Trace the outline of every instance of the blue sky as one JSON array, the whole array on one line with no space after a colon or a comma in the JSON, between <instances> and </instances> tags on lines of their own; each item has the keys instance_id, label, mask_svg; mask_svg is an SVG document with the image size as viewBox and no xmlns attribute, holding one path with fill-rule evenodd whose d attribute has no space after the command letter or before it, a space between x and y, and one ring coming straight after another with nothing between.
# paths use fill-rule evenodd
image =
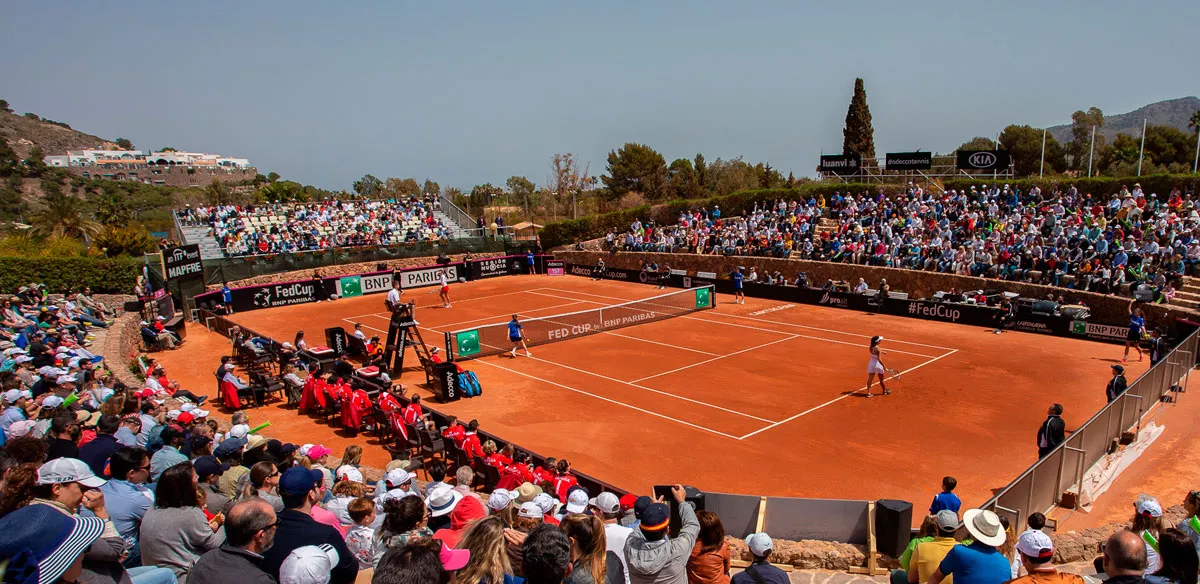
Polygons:
<instances>
[{"instance_id":1,"label":"blue sky","mask_svg":"<svg viewBox=\"0 0 1200 584\"><path fill-rule=\"evenodd\" d=\"M840 151L843 120L856 75L865 79L878 153L915 149L948 151L975 135L993 135L1009 122L1042 126L1068 122L1071 111L1094 105L1119 114L1153 101L1200 94L1200 2L1190 0L1132 3L1111 1L965 2L741 2L680 1L540 2L136 2L9 2L0 21L0 95L19 112L32 111L102 137L128 137L140 148L172 147L249 157L261 170L327 188L346 188L362 174L433 179L462 189L519 174L544 184L554 152L573 152L598 175L608 152L628 141L647 143L670 159L703 153L709 159L743 156L801 176L810 174L821 152Z\"/></svg>"}]
</instances>

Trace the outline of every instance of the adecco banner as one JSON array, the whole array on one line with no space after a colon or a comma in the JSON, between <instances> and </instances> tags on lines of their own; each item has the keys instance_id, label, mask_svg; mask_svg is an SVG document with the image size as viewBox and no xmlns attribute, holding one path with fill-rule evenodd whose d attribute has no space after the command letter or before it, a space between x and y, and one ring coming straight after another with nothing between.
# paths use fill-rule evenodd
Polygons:
<instances>
[{"instance_id":1,"label":"adecco banner","mask_svg":"<svg viewBox=\"0 0 1200 584\"><path fill-rule=\"evenodd\" d=\"M911 170L927 170L932 168L932 156L930 152L898 152L896 153L887 153L885 159L886 169L902 171Z\"/></svg>"},{"instance_id":2,"label":"adecco banner","mask_svg":"<svg viewBox=\"0 0 1200 584\"><path fill-rule=\"evenodd\" d=\"M630 270L619 268L606 268L603 277L605 279L646 283L652 282L657 283L657 275L652 275L644 271ZM595 278L595 273L594 266L590 266L577 264L567 264L569 274ZM673 283L674 286L678 286L678 283Z\"/></svg>"},{"instance_id":3,"label":"adecco banner","mask_svg":"<svg viewBox=\"0 0 1200 584\"><path fill-rule=\"evenodd\" d=\"M566 267L565 261L561 260L550 260L545 262L545 274L551 276L561 276L565 275Z\"/></svg>"},{"instance_id":4,"label":"adecco banner","mask_svg":"<svg viewBox=\"0 0 1200 584\"><path fill-rule=\"evenodd\" d=\"M161 253L164 277L168 280L202 277L204 273L199 244L192 244L164 249Z\"/></svg>"},{"instance_id":5,"label":"adecco banner","mask_svg":"<svg viewBox=\"0 0 1200 584\"><path fill-rule=\"evenodd\" d=\"M466 263L467 278L471 280L527 273L526 260L525 256L504 256L470 261Z\"/></svg>"},{"instance_id":6,"label":"adecco banner","mask_svg":"<svg viewBox=\"0 0 1200 584\"><path fill-rule=\"evenodd\" d=\"M392 271L389 271L360 276L361 288L361 293L365 295L390 291L394 277Z\"/></svg>"},{"instance_id":7,"label":"adecco banner","mask_svg":"<svg viewBox=\"0 0 1200 584\"><path fill-rule=\"evenodd\" d=\"M436 285L440 283L440 274L445 273L447 281L458 281L464 264L458 263L402 271L397 274L402 289L408 289Z\"/></svg>"}]
</instances>

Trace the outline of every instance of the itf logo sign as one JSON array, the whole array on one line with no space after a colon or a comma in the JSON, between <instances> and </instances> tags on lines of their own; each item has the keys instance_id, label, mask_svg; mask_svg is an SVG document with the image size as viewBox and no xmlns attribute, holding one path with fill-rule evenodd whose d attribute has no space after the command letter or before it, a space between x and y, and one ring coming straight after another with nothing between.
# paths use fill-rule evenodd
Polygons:
<instances>
[{"instance_id":1,"label":"itf logo sign","mask_svg":"<svg viewBox=\"0 0 1200 584\"><path fill-rule=\"evenodd\" d=\"M695 308L709 308L712 304L711 289L709 286L704 288L699 288L695 290Z\"/></svg>"},{"instance_id":2,"label":"itf logo sign","mask_svg":"<svg viewBox=\"0 0 1200 584\"><path fill-rule=\"evenodd\" d=\"M456 355L462 357L478 354L481 350L481 346L478 329L475 329L467 331L463 331L455 334L455 339Z\"/></svg>"}]
</instances>

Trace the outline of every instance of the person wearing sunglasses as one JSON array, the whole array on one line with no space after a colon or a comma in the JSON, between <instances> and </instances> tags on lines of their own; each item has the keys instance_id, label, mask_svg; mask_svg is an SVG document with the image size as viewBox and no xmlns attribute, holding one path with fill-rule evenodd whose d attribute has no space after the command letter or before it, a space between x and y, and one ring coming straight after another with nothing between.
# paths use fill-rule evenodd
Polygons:
<instances>
[{"instance_id":1,"label":"person wearing sunglasses","mask_svg":"<svg viewBox=\"0 0 1200 584\"><path fill-rule=\"evenodd\" d=\"M116 529L127 543L129 555L124 563L127 568L141 565L139 536L142 520L146 513L153 505L153 492L144 485L149 481L150 467L150 458L143 448L129 447L121 447L113 453L108 464L111 479L99 488L104 497L106 507Z\"/></svg>"},{"instance_id":2,"label":"person wearing sunglasses","mask_svg":"<svg viewBox=\"0 0 1200 584\"><path fill-rule=\"evenodd\" d=\"M230 507L224 525L226 540L219 548L206 553L196 562L189 575L189 584L229 584L234 581L240 584L275 584L275 579L258 567L264 552L272 547L279 522L273 507L261 498L251 498L239 502Z\"/></svg>"}]
</instances>

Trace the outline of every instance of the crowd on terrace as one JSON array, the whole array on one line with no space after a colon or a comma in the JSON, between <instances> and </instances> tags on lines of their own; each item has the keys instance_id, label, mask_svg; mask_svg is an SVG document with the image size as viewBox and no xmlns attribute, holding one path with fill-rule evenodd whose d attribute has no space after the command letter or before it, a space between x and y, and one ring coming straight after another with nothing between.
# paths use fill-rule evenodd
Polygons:
<instances>
[{"instance_id":1,"label":"crowd on terrace","mask_svg":"<svg viewBox=\"0 0 1200 584\"><path fill-rule=\"evenodd\" d=\"M330 373L307 372L290 362L279 371L295 388L299 415L335 412L347 431L368 430L392 446L393 458L377 481L367 479L360 445L348 445L340 458L322 444L295 444L265 437L233 392L222 405L231 417L218 421L201 388L183 388L150 356L138 358L141 383L133 388L116 381L103 359L89 350L91 328L108 326L114 312L85 291L52 298L41 285L29 285L4 298L0 336L0 581L21 584L350 584L369 572L371 584L650 584L786 584L789 575L770 563L776 542L766 533L753 533L743 540L752 563L739 572L719 515L694 509L683 486L673 487L667 501L643 494L616 495L576 476L567 460L542 459L482 435L478 422L435 417L399 383L389 383L373 396ZM900 559L891 582L936 584L952 577L957 584L1085 584L1081 577L1056 571L1044 517L1030 515L1024 530L989 511L962 510L954 478L945 477L920 530ZM1164 523L1164 507L1151 496L1138 497L1128 528L1113 533L1096 562L1106 584L1196 584L1200 543L1200 493L1193 491L1182 502L1187 515L1175 528ZM224 358L216 377L240 381L233 358ZM668 535L676 507L678 535Z\"/></svg>"},{"instance_id":2,"label":"crowd on terrace","mask_svg":"<svg viewBox=\"0 0 1200 584\"><path fill-rule=\"evenodd\" d=\"M388 245L446 240L451 236L450 228L433 214L441 208L437 198L429 195L419 198L415 196L385 200L332 200L300 204L230 205L187 207L177 213L182 224L192 226L209 226L208 234L215 238L226 255L236 256L283 253L355 246Z\"/></svg>"},{"instance_id":3,"label":"crowd on terrace","mask_svg":"<svg viewBox=\"0 0 1200 584\"><path fill-rule=\"evenodd\" d=\"M934 193L911 184L900 194L835 192L830 196L818 195L805 200L781 200L756 206L742 217L724 218L719 207L684 211L673 225L656 225L651 221L636 221L623 233L607 233L607 246L636 251L786 257L930 271L1045 284L1104 293L1121 293L1145 284L1153 289L1157 300L1170 301L1181 278L1200 262L1200 217L1193 192L1175 189L1164 197L1143 191L1139 183L1104 198L1080 192L1073 186L1047 193L1035 187L1027 191L1000 184Z\"/></svg>"}]
</instances>

